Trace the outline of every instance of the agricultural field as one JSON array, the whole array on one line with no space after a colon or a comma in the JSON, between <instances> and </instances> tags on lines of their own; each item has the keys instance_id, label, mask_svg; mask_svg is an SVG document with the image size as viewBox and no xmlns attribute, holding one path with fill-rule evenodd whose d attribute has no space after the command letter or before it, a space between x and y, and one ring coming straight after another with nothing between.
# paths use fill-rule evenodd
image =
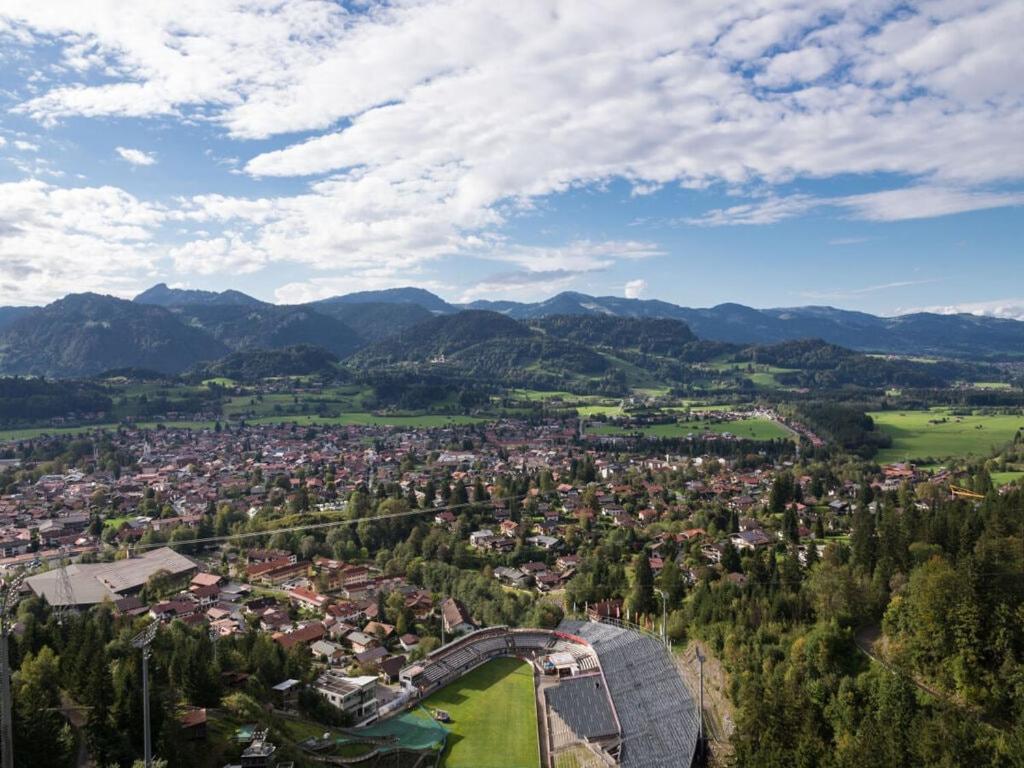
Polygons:
<instances>
[{"instance_id":1,"label":"agricultural field","mask_svg":"<svg viewBox=\"0 0 1024 768\"><path fill-rule=\"evenodd\" d=\"M631 428L591 421L586 430L592 434L611 435L624 435L640 433L647 437L661 438L684 437L690 434L699 434L703 432L712 432L720 434L729 433L742 438L764 441L790 437L790 433L775 422L765 419L752 418L733 421L713 421L703 420L653 425L641 428Z\"/></svg>"},{"instance_id":2,"label":"agricultural field","mask_svg":"<svg viewBox=\"0 0 1024 768\"><path fill-rule=\"evenodd\" d=\"M508 394L512 397L532 401L544 401L554 399L562 400L568 402L586 401L590 399L590 396L583 396L571 393L567 391L556 391L525 389L518 388L510 390Z\"/></svg>"},{"instance_id":3,"label":"agricultural field","mask_svg":"<svg viewBox=\"0 0 1024 768\"><path fill-rule=\"evenodd\" d=\"M96 430L116 430L122 425L118 423L100 423L69 427L34 427L0 430L0 442L24 440L46 435L52 436L86 434ZM141 422L134 424L134 427L144 429L152 429L157 427L158 423L168 427L184 429L195 429L214 428L215 421L167 421L165 422Z\"/></svg>"},{"instance_id":4,"label":"agricultural field","mask_svg":"<svg viewBox=\"0 0 1024 768\"><path fill-rule=\"evenodd\" d=\"M277 417L265 417L245 420L247 424L296 424L300 426L325 425L394 426L399 427L439 427L479 423L484 420L476 417L461 415L431 414L409 415L405 414L381 415L366 412L342 413L337 416L324 417L313 415L304 415Z\"/></svg>"},{"instance_id":5,"label":"agricultural field","mask_svg":"<svg viewBox=\"0 0 1024 768\"><path fill-rule=\"evenodd\" d=\"M532 666L516 659L500 658L489 662L427 698L423 703L426 710L443 709L451 715L451 723L445 725L450 730L442 768L540 768L539 741Z\"/></svg>"},{"instance_id":6,"label":"agricultural field","mask_svg":"<svg viewBox=\"0 0 1024 768\"><path fill-rule=\"evenodd\" d=\"M285 424L295 424L299 426L334 425L389 426L402 427L438 427L475 424L485 420L476 417L461 415L433 414L404 414L382 415L366 412L353 412L330 416L319 416L310 414L265 416L245 419L245 423L250 425ZM70 427L46 427L0 430L0 442L30 439L44 435L69 435L89 433L95 430L115 430L124 425L116 423L104 423ZM201 430L214 428L215 421L163 421L159 422L139 422L132 425L136 429L154 429L160 425L170 428Z\"/></svg>"},{"instance_id":7,"label":"agricultural field","mask_svg":"<svg viewBox=\"0 0 1024 768\"><path fill-rule=\"evenodd\" d=\"M599 415L610 417L619 417L625 415L621 405L588 405L577 407L577 414L582 417L587 418Z\"/></svg>"},{"instance_id":8,"label":"agricultural field","mask_svg":"<svg viewBox=\"0 0 1024 768\"><path fill-rule=\"evenodd\" d=\"M878 427L893 437L893 447L879 451L876 458L881 463L930 458L937 459L966 456L985 456L991 454L1013 439L1018 429L1024 428L1024 415L983 415L953 416L947 408L933 408L926 411L887 411L870 413Z\"/></svg>"},{"instance_id":9,"label":"agricultural field","mask_svg":"<svg viewBox=\"0 0 1024 768\"><path fill-rule=\"evenodd\" d=\"M1009 483L1024 479L1024 471L1005 471L1003 472L991 472L991 478L993 483L996 487L1000 487Z\"/></svg>"}]
</instances>

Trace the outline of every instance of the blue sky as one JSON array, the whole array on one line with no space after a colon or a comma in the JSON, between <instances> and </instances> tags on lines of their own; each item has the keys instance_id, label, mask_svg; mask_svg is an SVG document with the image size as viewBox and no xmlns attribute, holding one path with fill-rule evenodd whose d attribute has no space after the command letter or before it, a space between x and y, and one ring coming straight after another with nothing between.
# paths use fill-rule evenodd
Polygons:
<instances>
[{"instance_id":1,"label":"blue sky","mask_svg":"<svg viewBox=\"0 0 1024 768\"><path fill-rule=\"evenodd\" d=\"M539 300L561 290L662 299L696 307L731 301L760 306L827 304L887 314L916 310L967 311L1024 318L1024 68L1017 50L1024 27L1024 5L1014 0L975 3L769 0L626 3L531 2L499 5L478 0L342 5L324 0L80 4L0 1L0 304L37 304L82 289L130 296L155 282L210 289L238 288L270 301L295 302L362 289L418 284L452 300L495 299Z\"/></svg>"}]
</instances>

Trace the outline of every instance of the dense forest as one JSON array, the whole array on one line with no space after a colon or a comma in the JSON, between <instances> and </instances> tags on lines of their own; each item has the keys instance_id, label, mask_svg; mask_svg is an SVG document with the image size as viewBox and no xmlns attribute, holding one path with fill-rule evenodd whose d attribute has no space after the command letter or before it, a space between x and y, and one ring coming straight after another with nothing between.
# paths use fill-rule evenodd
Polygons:
<instances>
[{"instance_id":1,"label":"dense forest","mask_svg":"<svg viewBox=\"0 0 1024 768\"><path fill-rule=\"evenodd\" d=\"M92 413L109 411L112 405L111 399L101 386L97 384L69 381L49 381L41 379L13 377L0 377L0 421L4 422L59 417L74 413Z\"/></svg>"},{"instance_id":2,"label":"dense forest","mask_svg":"<svg viewBox=\"0 0 1024 768\"><path fill-rule=\"evenodd\" d=\"M258 382L267 378L291 376L325 375L340 379L341 374L336 368L338 357L324 348L304 344L278 349L264 349L234 353L214 363L201 366L193 373L191 378L202 380L212 378L223 377L242 382Z\"/></svg>"},{"instance_id":3,"label":"dense forest","mask_svg":"<svg viewBox=\"0 0 1024 768\"><path fill-rule=\"evenodd\" d=\"M871 417L866 414L863 406L826 401L810 401L800 403L794 408L796 417L825 439L841 448L854 453L864 458L870 458L878 449L890 446L892 442L891 436L877 429Z\"/></svg>"},{"instance_id":4,"label":"dense forest","mask_svg":"<svg viewBox=\"0 0 1024 768\"><path fill-rule=\"evenodd\" d=\"M868 493L854 514L851 546L830 546L822 560L805 571L791 557L746 558L741 565L749 580L744 588L699 584L687 609L697 632L710 640L733 671L733 694L740 707L735 757L740 766L1019 766L1024 758L1024 543L1020 491L1000 496L991 493L981 505L892 494L876 500L876 512L868 511ZM863 650L885 654L889 667L871 663ZM883 633L874 640L879 623Z\"/></svg>"}]
</instances>

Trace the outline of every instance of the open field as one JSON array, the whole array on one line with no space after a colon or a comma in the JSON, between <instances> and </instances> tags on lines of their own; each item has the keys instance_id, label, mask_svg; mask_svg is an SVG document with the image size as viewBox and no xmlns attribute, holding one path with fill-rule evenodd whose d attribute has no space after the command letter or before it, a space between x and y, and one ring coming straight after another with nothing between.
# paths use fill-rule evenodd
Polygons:
<instances>
[{"instance_id":1,"label":"open field","mask_svg":"<svg viewBox=\"0 0 1024 768\"><path fill-rule=\"evenodd\" d=\"M532 667L518 659L500 658L489 662L427 698L423 704L429 711L438 708L448 711L453 721L447 726L450 731L443 763L444 768L539 768L539 742Z\"/></svg>"},{"instance_id":2,"label":"open field","mask_svg":"<svg viewBox=\"0 0 1024 768\"><path fill-rule=\"evenodd\" d=\"M541 401L553 399L559 399L567 402L588 401L592 397L578 395L565 391L554 391L516 388L509 391L510 396L531 401Z\"/></svg>"},{"instance_id":3,"label":"open field","mask_svg":"<svg viewBox=\"0 0 1024 768\"><path fill-rule=\"evenodd\" d=\"M591 421L586 430L592 434L613 435L624 435L640 433L648 437L684 437L690 434L699 434L703 432L711 432L720 434L729 433L739 437L754 440L769 440L790 437L789 433L775 422L764 419L745 419L731 422L707 421L693 421L654 425L641 428L631 428Z\"/></svg>"},{"instance_id":4,"label":"open field","mask_svg":"<svg viewBox=\"0 0 1024 768\"><path fill-rule=\"evenodd\" d=\"M280 423L287 424L294 423L301 426L318 425L352 425L375 426L428 427L438 427L479 423L484 420L476 417L461 415L431 414L411 415L380 415L364 412L346 413L331 417L324 417L313 415L305 415L255 418L246 420L246 424L273 424Z\"/></svg>"},{"instance_id":5,"label":"open field","mask_svg":"<svg viewBox=\"0 0 1024 768\"><path fill-rule=\"evenodd\" d=\"M869 414L880 428L893 437L893 447L878 451L877 460L884 463L909 459L942 458L973 455L984 456L992 453L1006 443L1012 440L1018 429L1024 428L1024 415L985 415L953 416L946 408L934 408L927 411L895 411L873 412ZM944 420L940 423L929 423Z\"/></svg>"},{"instance_id":6,"label":"open field","mask_svg":"<svg viewBox=\"0 0 1024 768\"><path fill-rule=\"evenodd\" d=\"M461 415L431 414L409 415L381 415L365 412L352 412L329 417L311 415L289 415L267 416L245 419L246 424L296 424L301 426L320 425L349 425L415 427L438 427L479 423L484 420L476 417ZM28 439L44 435L63 435L85 433L100 429L115 430L122 425L114 422L73 427L46 427L0 430L0 442ZM134 424L135 429L155 429L159 424L169 428L188 429L209 429L215 426L215 421L167 421L163 422L147 421Z\"/></svg>"},{"instance_id":7,"label":"open field","mask_svg":"<svg viewBox=\"0 0 1024 768\"><path fill-rule=\"evenodd\" d=\"M597 415L603 415L611 417L617 417L625 415L621 405L588 405L586 406L580 406L576 409L578 415L585 418Z\"/></svg>"},{"instance_id":8,"label":"open field","mask_svg":"<svg viewBox=\"0 0 1024 768\"><path fill-rule=\"evenodd\" d=\"M995 486L999 487L1024 478L1024 471L1007 471L1003 472L995 472L991 473L991 478Z\"/></svg>"},{"instance_id":9,"label":"open field","mask_svg":"<svg viewBox=\"0 0 1024 768\"><path fill-rule=\"evenodd\" d=\"M123 425L116 423L102 423L71 427L34 427L4 430L0 430L0 442L28 439L38 437L42 435L72 435L91 432L95 430L115 430ZM197 421L183 421L179 422L140 422L133 426L144 429L151 429L156 427L158 423L170 428L193 429L213 428L215 422Z\"/></svg>"}]
</instances>

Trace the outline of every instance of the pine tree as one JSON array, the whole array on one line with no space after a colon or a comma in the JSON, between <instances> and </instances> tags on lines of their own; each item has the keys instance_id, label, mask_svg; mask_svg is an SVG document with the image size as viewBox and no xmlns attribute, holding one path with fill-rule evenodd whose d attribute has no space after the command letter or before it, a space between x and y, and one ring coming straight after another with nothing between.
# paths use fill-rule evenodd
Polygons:
<instances>
[{"instance_id":1,"label":"pine tree","mask_svg":"<svg viewBox=\"0 0 1024 768\"><path fill-rule=\"evenodd\" d=\"M634 579L629 602L629 606L632 612L638 615L649 615L655 610L653 589L654 579L649 560L645 552L641 552L636 558L634 565Z\"/></svg>"}]
</instances>

